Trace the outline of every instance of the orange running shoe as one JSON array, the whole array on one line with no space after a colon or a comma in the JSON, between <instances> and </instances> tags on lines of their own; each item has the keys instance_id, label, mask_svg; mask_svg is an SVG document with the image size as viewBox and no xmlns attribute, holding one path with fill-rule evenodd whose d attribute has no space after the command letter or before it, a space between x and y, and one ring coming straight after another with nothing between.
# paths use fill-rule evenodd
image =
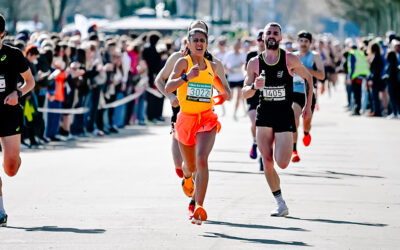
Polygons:
<instances>
[{"instance_id":1,"label":"orange running shoe","mask_svg":"<svg viewBox=\"0 0 400 250\"><path fill-rule=\"evenodd\" d=\"M299 162L300 160L300 158L297 152L298 151L293 151L292 156L292 160L291 158L292 162Z\"/></svg>"},{"instance_id":2,"label":"orange running shoe","mask_svg":"<svg viewBox=\"0 0 400 250\"><path fill-rule=\"evenodd\" d=\"M192 197L194 192L194 183L192 177L187 177L189 178L184 177L182 181L182 185L183 191L188 197Z\"/></svg>"},{"instance_id":3,"label":"orange running shoe","mask_svg":"<svg viewBox=\"0 0 400 250\"><path fill-rule=\"evenodd\" d=\"M176 174L177 174L179 178L183 178L183 170L181 169L175 168L176 172Z\"/></svg>"},{"instance_id":4,"label":"orange running shoe","mask_svg":"<svg viewBox=\"0 0 400 250\"><path fill-rule=\"evenodd\" d=\"M303 139L303 143L307 148L309 146L311 142L311 137L309 132L308 135L304 135Z\"/></svg>"},{"instance_id":5,"label":"orange running shoe","mask_svg":"<svg viewBox=\"0 0 400 250\"><path fill-rule=\"evenodd\" d=\"M201 225L203 221L206 221L207 219L207 214L205 210L202 206L198 205L196 205L196 206L192 220L192 224L194 224Z\"/></svg>"}]
</instances>

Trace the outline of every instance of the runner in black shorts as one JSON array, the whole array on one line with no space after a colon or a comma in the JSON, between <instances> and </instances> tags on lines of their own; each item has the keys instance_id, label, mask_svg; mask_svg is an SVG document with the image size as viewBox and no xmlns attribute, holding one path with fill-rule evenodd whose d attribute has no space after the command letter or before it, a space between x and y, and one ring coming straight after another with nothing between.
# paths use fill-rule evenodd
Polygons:
<instances>
[{"instance_id":1,"label":"runner in black shorts","mask_svg":"<svg viewBox=\"0 0 400 250\"><path fill-rule=\"evenodd\" d=\"M247 99L248 109L248 114L251 121L251 130L253 141L253 142L250 153L250 158L252 159L256 159L257 157L257 153L256 132L256 109L259 103L259 91L256 91L256 92L252 97ZM258 31L256 42L257 40L257 50L249 52L247 55L246 59L246 63L245 67L247 68L248 62L249 62L251 58L256 57L260 54L265 50L265 46L263 38L263 30ZM260 171L263 171L263 168L262 159L260 156Z\"/></svg>"},{"instance_id":2,"label":"runner in black shorts","mask_svg":"<svg viewBox=\"0 0 400 250\"><path fill-rule=\"evenodd\" d=\"M20 151L21 131L23 114L21 105L19 105L19 98L26 94L33 89L35 83L27 62L22 53L19 49L2 44L3 40L6 35L5 26L5 18L0 14L0 101L0 115L1 119L0 126L0 135L3 152L3 166L6 174L11 177L16 175L21 164ZM3 207L2 184L1 177L0 180L0 226L7 226L7 216ZM26 83L21 87L17 89L17 80L20 74Z\"/></svg>"},{"instance_id":3,"label":"runner in black shorts","mask_svg":"<svg viewBox=\"0 0 400 250\"><path fill-rule=\"evenodd\" d=\"M311 82L312 78L308 71L302 64L298 57L279 48L279 43L282 39L280 25L276 23L268 23L264 30L264 41L266 45L266 50L256 58L251 59L248 65L244 88L243 89L244 97L248 98L254 95L259 88L261 92L260 99L260 103L257 108L256 133L258 147L261 153L263 159L265 176L272 192L277 202L277 206L275 210L271 212L271 216L284 216L288 215L288 209L285 202L282 197L280 185L280 180L274 168L274 157L278 166L283 169L287 167L290 161L293 138L292 134L296 131L293 111L291 107L293 99L293 72L295 71L302 77ZM308 118L311 116L311 92L303 112L303 117Z\"/></svg>"},{"instance_id":4,"label":"runner in black shorts","mask_svg":"<svg viewBox=\"0 0 400 250\"><path fill-rule=\"evenodd\" d=\"M312 86L297 74L294 74L293 83L293 102L292 107L295 115L296 127L296 131L293 135L293 143L292 162L299 162L300 158L297 151L297 141L298 137L297 128L299 127L299 123L301 112L305 105L306 99L306 93L314 86L314 88L316 87L317 79L322 80L325 75L323 62L318 52L314 51L311 51L312 38L312 34L304 30L303 30L298 33L298 37L299 51L293 53L298 56L303 64L308 70L313 77L313 85ZM304 132L303 143L306 147L310 145L311 141L310 128L311 130L311 121L312 117L309 119L303 119L303 130ZM317 101L313 92L312 98L312 102L311 109L313 113Z\"/></svg>"}]
</instances>

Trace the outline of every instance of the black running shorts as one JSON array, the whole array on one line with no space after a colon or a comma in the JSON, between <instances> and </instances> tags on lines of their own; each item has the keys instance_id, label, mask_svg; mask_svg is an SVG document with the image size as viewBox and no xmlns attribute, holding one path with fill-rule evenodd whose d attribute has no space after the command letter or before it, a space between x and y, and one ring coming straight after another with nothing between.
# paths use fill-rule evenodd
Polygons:
<instances>
[{"instance_id":1,"label":"black running shorts","mask_svg":"<svg viewBox=\"0 0 400 250\"><path fill-rule=\"evenodd\" d=\"M260 92L261 91L257 90L254 95L250 98L249 97L246 101L248 105L248 111L255 110L256 110L257 106L258 106L260 97L259 98Z\"/></svg>"},{"instance_id":2,"label":"black running shorts","mask_svg":"<svg viewBox=\"0 0 400 250\"><path fill-rule=\"evenodd\" d=\"M232 88L237 88L235 87L239 88L243 88L244 81L231 81L229 82L229 86L232 90Z\"/></svg>"},{"instance_id":3,"label":"black running shorts","mask_svg":"<svg viewBox=\"0 0 400 250\"><path fill-rule=\"evenodd\" d=\"M19 104L14 106L6 105L0 105L0 115L1 119L0 126L0 137L4 137L13 135L20 134L22 129L23 123L23 113L22 108Z\"/></svg>"},{"instance_id":4,"label":"black running shorts","mask_svg":"<svg viewBox=\"0 0 400 250\"><path fill-rule=\"evenodd\" d=\"M177 116L180 111L180 106L176 107L172 107L172 111L171 124L171 134L173 134L174 130L174 124L175 124L177 120Z\"/></svg>"},{"instance_id":5,"label":"black running shorts","mask_svg":"<svg viewBox=\"0 0 400 250\"><path fill-rule=\"evenodd\" d=\"M265 106L261 107L261 105L257 107L256 126L259 127L272 127L275 133L282 132L296 132L296 128L294 114L293 110L290 106L286 107L270 106Z\"/></svg>"},{"instance_id":6,"label":"black running shorts","mask_svg":"<svg viewBox=\"0 0 400 250\"><path fill-rule=\"evenodd\" d=\"M302 109L304 108L305 104L305 102L306 98L304 93L293 92L293 102L298 104L301 108ZM313 92L312 99L311 111L314 112L315 107L316 103L316 101L314 93Z\"/></svg>"}]
</instances>

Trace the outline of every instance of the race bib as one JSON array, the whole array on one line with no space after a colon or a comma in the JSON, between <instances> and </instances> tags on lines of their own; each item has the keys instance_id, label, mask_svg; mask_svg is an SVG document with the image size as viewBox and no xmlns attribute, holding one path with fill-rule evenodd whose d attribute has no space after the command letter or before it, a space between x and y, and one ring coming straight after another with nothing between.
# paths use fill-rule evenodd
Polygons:
<instances>
[{"instance_id":1,"label":"race bib","mask_svg":"<svg viewBox=\"0 0 400 250\"><path fill-rule=\"evenodd\" d=\"M264 101L282 101L286 100L286 92L284 86L265 86L262 92Z\"/></svg>"},{"instance_id":2,"label":"race bib","mask_svg":"<svg viewBox=\"0 0 400 250\"><path fill-rule=\"evenodd\" d=\"M0 92L5 92L6 88L6 83L4 75L0 75Z\"/></svg>"},{"instance_id":3,"label":"race bib","mask_svg":"<svg viewBox=\"0 0 400 250\"><path fill-rule=\"evenodd\" d=\"M212 92L212 85L210 84L197 83L189 82L188 84L186 100L198 102L202 102L209 103L211 102Z\"/></svg>"}]
</instances>

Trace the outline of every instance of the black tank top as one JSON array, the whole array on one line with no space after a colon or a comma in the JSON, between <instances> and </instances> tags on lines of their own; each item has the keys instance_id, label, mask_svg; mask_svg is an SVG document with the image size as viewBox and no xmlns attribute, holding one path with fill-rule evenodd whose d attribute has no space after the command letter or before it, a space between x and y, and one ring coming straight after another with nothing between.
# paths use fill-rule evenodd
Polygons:
<instances>
[{"instance_id":1,"label":"black tank top","mask_svg":"<svg viewBox=\"0 0 400 250\"><path fill-rule=\"evenodd\" d=\"M293 95L293 78L288 69L286 63L286 51L282 49L279 49L279 57L278 62L272 65L267 63L264 59L264 52L258 56L259 64L259 73L260 75L264 69L265 73L265 85L264 89L260 89L261 92L260 97L260 102L261 108L264 106L286 106L291 108Z\"/></svg>"}]
</instances>

